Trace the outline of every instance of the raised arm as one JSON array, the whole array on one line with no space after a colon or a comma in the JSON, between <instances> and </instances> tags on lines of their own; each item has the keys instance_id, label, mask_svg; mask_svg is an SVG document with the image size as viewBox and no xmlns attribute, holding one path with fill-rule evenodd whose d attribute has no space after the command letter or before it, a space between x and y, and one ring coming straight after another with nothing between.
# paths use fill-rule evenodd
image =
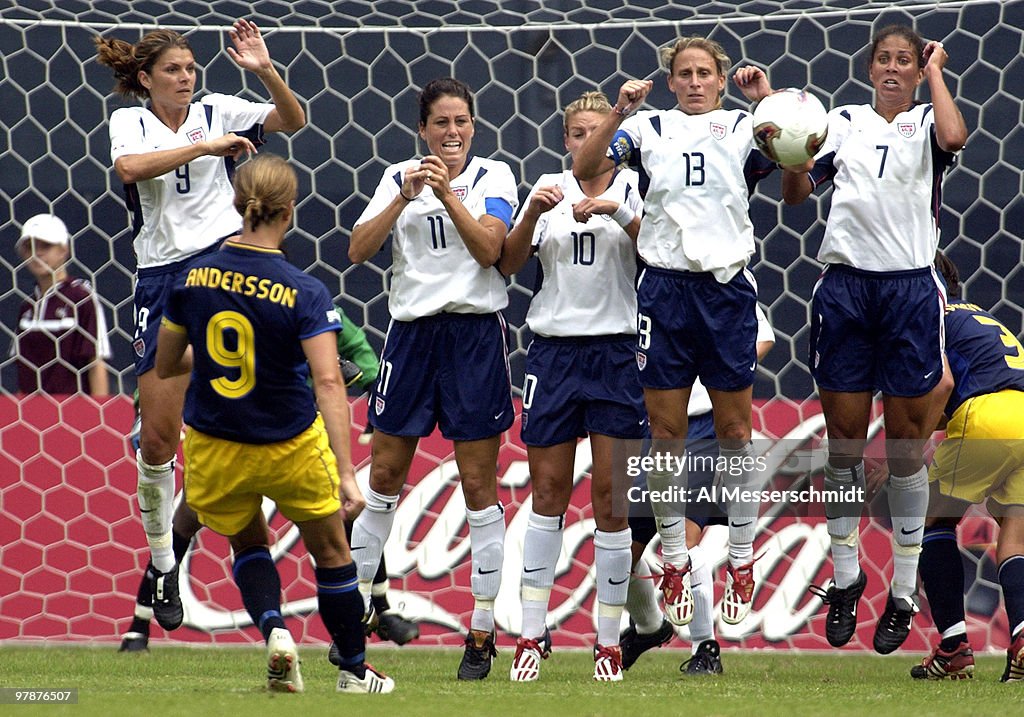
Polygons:
<instances>
[{"instance_id":1,"label":"raised arm","mask_svg":"<svg viewBox=\"0 0 1024 717\"><path fill-rule=\"evenodd\" d=\"M943 72L948 56L941 42L931 41L926 44L923 55L926 62L924 73L929 86L933 107L937 143L945 152L956 152L963 148L967 140L968 132L965 121L952 96L944 80Z\"/></svg>"},{"instance_id":2,"label":"raised arm","mask_svg":"<svg viewBox=\"0 0 1024 717\"><path fill-rule=\"evenodd\" d=\"M620 89L617 100L612 112L605 116L602 122L589 136L574 160L573 173L578 179L585 180L592 179L614 168L615 162L606 156L607 149L620 125L627 115L642 103L653 87L652 80L637 80L633 79L625 82Z\"/></svg>"},{"instance_id":3,"label":"raised arm","mask_svg":"<svg viewBox=\"0 0 1024 717\"><path fill-rule=\"evenodd\" d=\"M521 270L531 255L536 226L542 215L558 204L563 198L562 189L555 184L538 188L531 195L528 203L519 220L506 237L498 265L499 271L506 277Z\"/></svg>"},{"instance_id":4,"label":"raised arm","mask_svg":"<svg viewBox=\"0 0 1024 717\"><path fill-rule=\"evenodd\" d=\"M294 132L306 125L305 111L274 66L259 28L250 21L239 18L229 32L234 47L227 47L227 53L238 66L257 75L268 91L275 108L269 113L264 122L264 132Z\"/></svg>"}]
</instances>

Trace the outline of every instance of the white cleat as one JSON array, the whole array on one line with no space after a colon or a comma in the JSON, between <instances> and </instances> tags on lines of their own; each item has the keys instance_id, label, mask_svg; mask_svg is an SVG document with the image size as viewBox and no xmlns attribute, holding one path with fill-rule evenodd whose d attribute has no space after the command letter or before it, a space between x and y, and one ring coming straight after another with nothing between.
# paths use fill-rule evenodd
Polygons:
<instances>
[{"instance_id":1,"label":"white cleat","mask_svg":"<svg viewBox=\"0 0 1024 717\"><path fill-rule=\"evenodd\" d=\"M352 694L389 694L395 689L395 683L393 679L376 670L370 664L365 664L365 677L359 678L354 673L344 670L340 670L336 690L340 692Z\"/></svg>"},{"instance_id":2,"label":"white cleat","mask_svg":"<svg viewBox=\"0 0 1024 717\"><path fill-rule=\"evenodd\" d=\"M289 632L282 628L274 628L268 640L267 647L267 689L276 692L298 693L303 691L304 687L299 667L300 662L296 646Z\"/></svg>"},{"instance_id":3,"label":"white cleat","mask_svg":"<svg viewBox=\"0 0 1024 717\"><path fill-rule=\"evenodd\" d=\"M541 660L547 659L551 652L550 645L550 632L546 630L544 636L538 640L521 637L517 639L515 652L510 670L510 682L529 682L538 680Z\"/></svg>"},{"instance_id":4,"label":"white cleat","mask_svg":"<svg viewBox=\"0 0 1024 717\"><path fill-rule=\"evenodd\" d=\"M618 682L623 680L622 653L619 645L607 646L596 645L594 654L595 658L594 680L604 682Z\"/></svg>"},{"instance_id":5,"label":"white cleat","mask_svg":"<svg viewBox=\"0 0 1024 717\"><path fill-rule=\"evenodd\" d=\"M669 563L664 563L663 572L659 586L664 596L664 607L665 615L672 624L678 626L683 626L688 624L693 620L695 607L694 599L691 587L690 568L689 564L685 569L681 570Z\"/></svg>"}]
</instances>

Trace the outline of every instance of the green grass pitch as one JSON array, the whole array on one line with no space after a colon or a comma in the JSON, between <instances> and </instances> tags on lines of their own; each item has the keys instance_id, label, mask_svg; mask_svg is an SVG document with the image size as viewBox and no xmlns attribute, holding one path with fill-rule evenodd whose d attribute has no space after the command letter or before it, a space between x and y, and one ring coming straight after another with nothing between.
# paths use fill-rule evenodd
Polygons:
<instances>
[{"instance_id":1,"label":"green grass pitch","mask_svg":"<svg viewBox=\"0 0 1024 717\"><path fill-rule=\"evenodd\" d=\"M593 715L654 717L658 715L822 715L940 715L963 710L973 715L1004 714L1010 705L1024 703L1024 684L998 682L1006 661L1001 656L978 656L975 680L956 682L920 682L909 679L909 668L921 658L912 655L878 656L849 654L764 652L724 653L724 675L689 679L679 673L679 663L690 655L688 650L654 650L643 657L619 684L597 684L592 681L593 660L586 651L557 651L543 665L539 682L514 685L507 680L512 650L502 648L487 681L463 684L454 679L461 652L441 649L371 649L372 662L397 680L396 693L385 696L347 696L334 693L336 670L326 661L326 647L300 646L306 693L299 695L271 694L264 691L264 654L261 648L191 648L154 645L148 655L117 654L116 647L3 647L0 663L0 687L79 688L78 705L2 707L3 714L124 715L246 717L274 713L310 717L321 715L469 716Z\"/></svg>"}]
</instances>

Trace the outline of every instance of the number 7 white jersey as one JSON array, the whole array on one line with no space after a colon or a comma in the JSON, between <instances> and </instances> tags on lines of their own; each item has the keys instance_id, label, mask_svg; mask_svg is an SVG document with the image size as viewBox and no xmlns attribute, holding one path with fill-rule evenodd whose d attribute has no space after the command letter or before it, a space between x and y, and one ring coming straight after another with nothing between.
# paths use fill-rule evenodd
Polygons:
<instances>
[{"instance_id":1,"label":"number 7 white jersey","mask_svg":"<svg viewBox=\"0 0 1024 717\"><path fill-rule=\"evenodd\" d=\"M941 150L934 138L934 113L931 104L918 104L901 113L890 124L869 105L848 105L835 108L829 114L828 137L818 156L810 177L815 186L832 179L834 190L824 237L817 259L823 263L839 263L870 271L898 271L932 266L938 242L938 217L941 200L941 181L944 171L955 161L955 155Z\"/></svg>"},{"instance_id":2,"label":"number 7 white jersey","mask_svg":"<svg viewBox=\"0 0 1024 717\"><path fill-rule=\"evenodd\" d=\"M541 175L523 206L524 212L537 188L555 185L562 187L563 198L553 209L542 214L535 227L533 239L542 268L542 282L532 298L526 321L533 332L542 336L592 336L636 333L636 250L630 236L608 215L593 215L587 223L579 223L573 218L572 207L587 197L569 169L560 173ZM639 216L643 203L637 188L637 173L627 169L617 171L610 185L598 198L629 206Z\"/></svg>"},{"instance_id":3,"label":"number 7 white jersey","mask_svg":"<svg viewBox=\"0 0 1024 717\"><path fill-rule=\"evenodd\" d=\"M496 312L507 306L508 301L505 279L495 267L484 268L473 258L443 206L429 187L424 186L420 194L403 209L392 230L393 275L389 293L389 309L393 320L407 321L444 312L479 314ZM518 205L517 185L507 163L470 156L461 174L450 181L450 187L475 219L490 214L500 217L508 224ZM388 166L367 206L357 221L356 226L378 215L399 193L406 169L421 164L418 158Z\"/></svg>"}]
</instances>

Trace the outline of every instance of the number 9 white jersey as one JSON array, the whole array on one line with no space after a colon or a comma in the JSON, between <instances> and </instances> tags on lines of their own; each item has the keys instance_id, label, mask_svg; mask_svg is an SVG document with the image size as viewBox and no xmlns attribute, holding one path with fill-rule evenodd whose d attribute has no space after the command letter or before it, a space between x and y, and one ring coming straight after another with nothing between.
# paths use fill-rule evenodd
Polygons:
<instances>
[{"instance_id":1,"label":"number 9 white jersey","mask_svg":"<svg viewBox=\"0 0 1024 717\"><path fill-rule=\"evenodd\" d=\"M569 169L560 173L541 175L519 213L525 210L538 187L557 185L562 189L563 199L551 210L542 214L535 227L533 239L543 271L543 282L532 299L526 320L533 333L544 336L592 336L636 333L636 251L629 234L607 215L593 215L588 222L580 224L573 217L573 205L587 198ZM641 214L643 203L638 190L636 172L626 169L617 172L610 185L598 198L629 206L637 215Z\"/></svg>"},{"instance_id":2,"label":"number 9 white jersey","mask_svg":"<svg viewBox=\"0 0 1024 717\"><path fill-rule=\"evenodd\" d=\"M405 207L393 228L393 273L389 296L389 307L392 318L401 321L409 321L443 312L480 314L496 312L507 306L508 301L505 279L495 267L484 268L472 257L443 206L426 185L419 195ZM461 175L450 180L450 186L473 217L479 218L486 214L497 216L508 224L518 205L517 186L509 166L502 162L470 156ZM412 159L388 167L356 226L378 215L399 193L406 169L420 164L420 159Z\"/></svg>"}]
</instances>

